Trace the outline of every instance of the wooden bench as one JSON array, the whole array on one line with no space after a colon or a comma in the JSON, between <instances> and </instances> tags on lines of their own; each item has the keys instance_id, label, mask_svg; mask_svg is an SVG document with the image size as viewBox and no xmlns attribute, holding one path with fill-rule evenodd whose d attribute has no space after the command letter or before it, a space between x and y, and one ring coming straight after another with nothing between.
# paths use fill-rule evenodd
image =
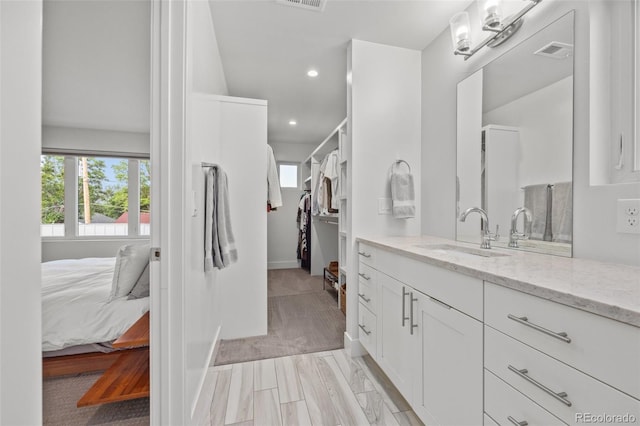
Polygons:
<instances>
[{"instance_id":1,"label":"wooden bench","mask_svg":"<svg viewBox=\"0 0 640 426\"><path fill-rule=\"evenodd\" d=\"M112 343L114 348L126 348L139 347L119 354L116 360L102 375L77 403L77 407L81 407L140 398L150 396L149 351L149 312L147 312L119 338Z\"/></svg>"}]
</instances>

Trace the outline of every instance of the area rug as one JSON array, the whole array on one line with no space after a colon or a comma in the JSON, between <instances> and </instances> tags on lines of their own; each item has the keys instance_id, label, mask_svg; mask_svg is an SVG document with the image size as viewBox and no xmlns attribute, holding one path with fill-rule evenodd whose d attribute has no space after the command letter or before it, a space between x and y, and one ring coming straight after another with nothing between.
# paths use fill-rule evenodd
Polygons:
<instances>
[{"instance_id":1,"label":"area rug","mask_svg":"<svg viewBox=\"0 0 640 426\"><path fill-rule=\"evenodd\" d=\"M268 335L262 336L222 341L214 365L219 365L285 356L338 349L343 347L343 337L345 329L345 317L337 305L337 293L332 290L323 290L322 277L310 276L308 272L301 269L286 269L282 270L269 270L268 275Z\"/></svg>"},{"instance_id":2,"label":"area rug","mask_svg":"<svg viewBox=\"0 0 640 426\"><path fill-rule=\"evenodd\" d=\"M88 407L77 408L76 403L98 378L101 374L83 374L75 376L68 376L57 378L50 378L43 380L43 425L62 425L66 426L79 425L102 425L106 424L129 425L149 425L150 419L150 413L149 398L143 398Z\"/></svg>"}]
</instances>

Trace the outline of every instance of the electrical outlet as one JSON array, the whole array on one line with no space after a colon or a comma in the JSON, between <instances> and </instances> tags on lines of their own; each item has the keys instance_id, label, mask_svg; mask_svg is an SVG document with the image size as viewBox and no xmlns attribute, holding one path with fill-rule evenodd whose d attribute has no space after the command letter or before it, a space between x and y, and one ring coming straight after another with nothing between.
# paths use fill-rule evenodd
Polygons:
<instances>
[{"instance_id":1,"label":"electrical outlet","mask_svg":"<svg viewBox=\"0 0 640 426\"><path fill-rule=\"evenodd\" d=\"M640 234L640 199L619 199L617 202L617 233L625 233Z\"/></svg>"}]
</instances>

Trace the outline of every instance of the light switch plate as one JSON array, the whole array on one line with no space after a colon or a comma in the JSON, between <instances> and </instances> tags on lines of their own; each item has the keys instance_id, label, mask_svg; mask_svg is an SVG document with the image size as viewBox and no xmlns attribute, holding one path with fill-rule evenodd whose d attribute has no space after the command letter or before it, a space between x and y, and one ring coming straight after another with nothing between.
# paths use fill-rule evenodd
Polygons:
<instances>
[{"instance_id":1,"label":"light switch plate","mask_svg":"<svg viewBox=\"0 0 640 426\"><path fill-rule=\"evenodd\" d=\"M392 200L389 198L379 198L378 201L378 214L381 215L390 215L392 212Z\"/></svg>"},{"instance_id":2,"label":"light switch plate","mask_svg":"<svg viewBox=\"0 0 640 426\"><path fill-rule=\"evenodd\" d=\"M619 199L617 202L617 233L623 233L640 234L640 199Z\"/></svg>"}]
</instances>

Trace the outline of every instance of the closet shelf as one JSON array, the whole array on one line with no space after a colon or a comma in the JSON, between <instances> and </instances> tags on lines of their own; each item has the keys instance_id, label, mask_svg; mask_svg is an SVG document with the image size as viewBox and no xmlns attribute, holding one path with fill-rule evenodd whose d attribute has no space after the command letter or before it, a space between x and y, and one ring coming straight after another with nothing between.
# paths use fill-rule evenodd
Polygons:
<instances>
[{"instance_id":1,"label":"closet shelf","mask_svg":"<svg viewBox=\"0 0 640 426\"><path fill-rule=\"evenodd\" d=\"M340 267L339 270L341 274L347 276L347 269L344 267Z\"/></svg>"},{"instance_id":2,"label":"closet shelf","mask_svg":"<svg viewBox=\"0 0 640 426\"><path fill-rule=\"evenodd\" d=\"M341 159L339 164L342 166L348 163L348 160L346 159Z\"/></svg>"},{"instance_id":3,"label":"closet shelf","mask_svg":"<svg viewBox=\"0 0 640 426\"><path fill-rule=\"evenodd\" d=\"M313 158L323 156L323 155L332 151L337 148L337 141L331 145L332 137L337 134L342 127L346 125L347 118L345 118L313 152L309 156L304 162L308 164L311 164Z\"/></svg>"},{"instance_id":4,"label":"closet shelf","mask_svg":"<svg viewBox=\"0 0 640 426\"><path fill-rule=\"evenodd\" d=\"M343 231L340 231L339 233L340 237L346 238L347 237L347 233Z\"/></svg>"},{"instance_id":5,"label":"closet shelf","mask_svg":"<svg viewBox=\"0 0 640 426\"><path fill-rule=\"evenodd\" d=\"M304 183L311 182L312 177L310 176L308 177L304 180Z\"/></svg>"}]
</instances>

